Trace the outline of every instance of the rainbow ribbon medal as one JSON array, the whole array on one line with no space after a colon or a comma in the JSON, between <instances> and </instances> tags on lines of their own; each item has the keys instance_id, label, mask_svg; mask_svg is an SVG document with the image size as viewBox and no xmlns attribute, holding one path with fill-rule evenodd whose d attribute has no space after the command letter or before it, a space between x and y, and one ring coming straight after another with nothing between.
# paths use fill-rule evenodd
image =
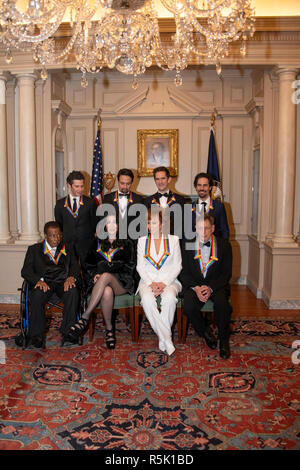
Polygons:
<instances>
[{"instance_id":1,"label":"rainbow ribbon medal","mask_svg":"<svg viewBox=\"0 0 300 470\"><path fill-rule=\"evenodd\" d=\"M168 200L167 205L168 207L172 202L176 202L176 200L173 194L172 197ZM155 204L161 207L160 201L157 201L154 197L151 202L151 204Z\"/></svg>"},{"instance_id":2,"label":"rainbow ribbon medal","mask_svg":"<svg viewBox=\"0 0 300 470\"><path fill-rule=\"evenodd\" d=\"M169 240L167 235L164 239L164 251L159 261L157 262L152 258L150 254L151 240L151 234L149 234L146 242L145 249L145 253L144 257L158 270L161 269L161 268L170 254Z\"/></svg>"},{"instance_id":3,"label":"rainbow ribbon medal","mask_svg":"<svg viewBox=\"0 0 300 470\"><path fill-rule=\"evenodd\" d=\"M202 255L201 257L200 240L196 243L196 247L194 259L198 259L199 261L200 268L203 275L207 273L208 268L211 267L214 262L218 261L217 252L217 244L216 239L214 235L212 235L211 242L211 253L210 258L206 265L203 264Z\"/></svg>"},{"instance_id":4,"label":"rainbow ribbon medal","mask_svg":"<svg viewBox=\"0 0 300 470\"><path fill-rule=\"evenodd\" d=\"M58 254L56 258L53 256L50 250L48 250L46 243L46 241L44 241L44 249L43 253L45 254L57 265L61 256L62 255L66 256L67 255L65 247L65 244L62 248Z\"/></svg>"},{"instance_id":5,"label":"rainbow ribbon medal","mask_svg":"<svg viewBox=\"0 0 300 470\"><path fill-rule=\"evenodd\" d=\"M67 196L65 200L64 208L65 207L71 213L74 218L76 218L78 217L78 213L81 206L84 205L82 195L80 198L78 206L75 213L73 211L69 204L69 197Z\"/></svg>"},{"instance_id":6,"label":"rainbow ribbon medal","mask_svg":"<svg viewBox=\"0 0 300 470\"><path fill-rule=\"evenodd\" d=\"M98 239L98 244L97 249L96 251L102 255L109 263L111 263L113 258L116 253L122 249L124 248L122 247L118 247L113 250L109 253L108 252L104 252L101 248L101 246L99 241Z\"/></svg>"},{"instance_id":7,"label":"rainbow ribbon medal","mask_svg":"<svg viewBox=\"0 0 300 470\"><path fill-rule=\"evenodd\" d=\"M197 212L195 213L199 216L203 216L203 212L199 212L197 209L197 204L198 206L197 202L194 207L193 206L192 211ZM210 211L211 210L215 209L214 208L213 204L213 200L211 200L209 208L206 210L205 214L208 214Z\"/></svg>"},{"instance_id":8,"label":"rainbow ribbon medal","mask_svg":"<svg viewBox=\"0 0 300 470\"><path fill-rule=\"evenodd\" d=\"M114 202L116 202L118 206L118 207L120 211L119 200L118 195L118 191L116 191L116 195L114 199ZM128 203L132 203L133 201L132 197L132 193L130 190L128 201Z\"/></svg>"}]
</instances>

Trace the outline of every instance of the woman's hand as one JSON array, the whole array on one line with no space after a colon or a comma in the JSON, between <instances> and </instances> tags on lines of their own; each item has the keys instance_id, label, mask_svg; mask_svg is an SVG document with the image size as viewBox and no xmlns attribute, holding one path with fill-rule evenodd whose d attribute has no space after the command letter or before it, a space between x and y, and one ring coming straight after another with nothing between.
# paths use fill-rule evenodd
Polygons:
<instances>
[{"instance_id":1,"label":"woman's hand","mask_svg":"<svg viewBox=\"0 0 300 470\"><path fill-rule=\"evenodd\" d=\"M164 290L166 286L163 282L152 282L152 284L150 286L155 297L159 296Z\"/></svg>"}]
</instances>

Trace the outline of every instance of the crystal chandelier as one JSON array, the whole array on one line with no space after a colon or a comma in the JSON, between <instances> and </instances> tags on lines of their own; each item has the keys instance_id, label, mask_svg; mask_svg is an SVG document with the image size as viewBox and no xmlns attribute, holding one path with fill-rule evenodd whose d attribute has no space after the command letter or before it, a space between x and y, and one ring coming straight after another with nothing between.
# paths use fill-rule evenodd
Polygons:
<instances>
[{"instance_id":1,"label":"crystal chandelier","mask_svg":"<svg viewBox=\"0 0 300 470\"><path fill-rule=\"evenodd\" d=\"M87 86L86 72L97 73L104 67L115 68L121 72L133 76L133 88L137 87L137 77L142 74L152 65L156 65L165 70L174 70L176 86L182 83L181 72L191 63L203 63L207 60L216 64L217 74L221 73L221 60L229 54L229 48L232 41L241 40L240 54L246 55L246 39L254 34L254 12L251 6L251 0L159 0L164 8L171 12L175 21L175 31L167 44L163 43L159 29L158 14L153 0L2 0L0 7L0 42L5 46L7 63L12 62L12 53L14 49L31 52L35 61L41 65L41 78L47 79L47 66L56 64L60 65L73 53L78 67L82 73L82 86ZM59 28L65 20L67 14L72 33L62 49L58 47Z\"/></svg>"}]
</instances>

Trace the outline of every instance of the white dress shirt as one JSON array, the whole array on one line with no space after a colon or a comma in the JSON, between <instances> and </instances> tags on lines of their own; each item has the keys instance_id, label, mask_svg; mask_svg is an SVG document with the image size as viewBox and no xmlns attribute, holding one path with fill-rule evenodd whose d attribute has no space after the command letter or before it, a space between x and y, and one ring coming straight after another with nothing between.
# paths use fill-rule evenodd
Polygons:
<instances>
[{"instance_id":1,"label":"white dress shirt","mask_svg":"<svg viewBox=\"0 0 300 470\"><path fill-rule=\"evenodd\" d=\"M120 191L118 191L118 196L119 210L122 217L125 215L128 203L128 198L123 196L120 197ZM130 194L129 192L128 194Z\"/></svg>"},{"instance_id":2,"label":"white dress shirt","mask_svg":"<svg viewBox=\"0 0 300 470\"><path fill-rule=\"evenodd\" d=\"M207 198L207 199L203 201L199 198L198 200L197 207L198 205L197 209L200 214L202 210L203 214L204 212L204 205L201 203L205 202L206 204L205 208L205 212L207 212L209 207L210 207L210 197Z\"/></svg>"}]
</instances>

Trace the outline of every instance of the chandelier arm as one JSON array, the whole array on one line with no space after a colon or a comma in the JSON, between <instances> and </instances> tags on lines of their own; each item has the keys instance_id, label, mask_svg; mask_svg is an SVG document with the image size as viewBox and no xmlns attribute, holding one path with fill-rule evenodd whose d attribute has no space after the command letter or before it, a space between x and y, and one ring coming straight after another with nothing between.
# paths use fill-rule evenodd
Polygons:
<instances>
[{"instance_id":1,"label":"chandelier arm","mask_svg":"<svg viewBox=\"0 0 300 470\"><path fill-rule=\"evenodd\" d=\"M47 42L44 42L38 45L37 56L40 62L44 65L50 62L57 63L65 58L71 51L81 30L81 25L77 22L74 27L74 30L72 35L62 52L56 54L50 53L52 52L47 51Z\"/></svg>"},{"instance_id":2,"label":"chandelier arm","mask_svg":"<svg viewBox=\"0 0 300 470\"><path fill-rule=\"evenodd\" d=\"M16 38L17 38L18 42L23 42L38 43L47 39L55 33L58 29L60 25L64 15L62 14L60 18L54 23L50 29L38 35L33 35L27 34L27 29L26 27L24 33L20 30L20 26L16 26L16 27L12 25L11 30L12 35Z\"/></svg>"},{"instance_id":3,"label":"chandelier arm","mask_svg":"<svg viewBox=\"0 0 300 470\"><path fill-rule=\"evenodd\" d=\"M60 15L61 12L65 13L66 7L63 1L58 4L52 0L53 6L45 11L39 15L32 15L28 13L19 11L16 6L12 4L10 0L4 0L1 10L1 16L5 23L5 18L9 23L12 19L18 24L23 24L27 25L33 22L39 23L40 22L46 22L51 20L53 16Z\"/></svg>"},{"instance_id":4,"label":"chandelier arm","mask_svg":"<svg viewBox=\"0 0 300 470\"><path fill-rule=\"evenodd\" d=\"M226 40L232 42L230 41L236 40L245 32L247 32L251 30L250 25L246 27L246 30L234 29L232 31L222 32L214 32L212 33L209 29L204 27L199 23L197 19L190 17L190 22L194 28L196 33L197 32L207 37L211 36L213 34L214 39L218 41Z\"/></svg>"},{"instance_id":5,"label":"chandelier arm","mask_svg":"<svg viewBox=\"0 0 300 470\"><path fill-rule=\"evenodd\" d=\"M174 15L174 16L184 12L186 10L191 10L197 12L198 15L205 17L209 16L213 13L225 8L229 0L215 0L213 5L211 2L207 1L207 4L210 6L207 8L197 8L195 5L195 0L181 0L179 5L176 0L160 0L164 7Z\"/></svg>"}]
</instances>

